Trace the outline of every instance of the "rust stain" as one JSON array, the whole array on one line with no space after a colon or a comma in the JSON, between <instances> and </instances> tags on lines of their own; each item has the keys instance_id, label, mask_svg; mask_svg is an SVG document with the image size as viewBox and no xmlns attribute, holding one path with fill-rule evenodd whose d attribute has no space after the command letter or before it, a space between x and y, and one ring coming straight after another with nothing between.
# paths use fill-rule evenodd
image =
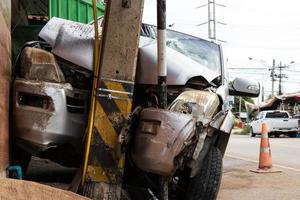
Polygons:
<instances>
[{"instance_id":1,"label":"rust stain","mask_svg":"<svg viewBox=\"0 0 300 200\"><path fill-rule=\"evenodd\" d=\"M110 114L109 113L108 117L113 124L115 126L119 126L124 123L124 119L122 113L116 112L114 112Z\"/></svg>"}]
</instances>

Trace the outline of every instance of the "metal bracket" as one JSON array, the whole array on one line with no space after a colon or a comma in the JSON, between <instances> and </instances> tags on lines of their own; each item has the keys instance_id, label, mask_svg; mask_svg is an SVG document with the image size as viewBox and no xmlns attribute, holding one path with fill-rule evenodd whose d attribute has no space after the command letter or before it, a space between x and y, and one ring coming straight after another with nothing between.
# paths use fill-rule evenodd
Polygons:
<instances>
[{"instance_id":1,"label":"metal bracket","mask_svg":"<svg viewBox=\"0 0 300 200\"><path fill-rule=\"evenodd\" d=\"M131 0L122 0L122 7L125 8L131 8Z\"/></svg>"},{"instance_id":2,"label":"metal bracket","mask_svg":"<svg viewBox=\"0 0 300 200\"><path fill-rule=\"evenodd\" d=\"M112 99L121 100L130 101L133 95L133 93L121 91L116 90L112 90L104 88L97 88L97 91L96 96L99 97L104 97L108 99ZM128 97L124 97L120 95L125 95Z\"/></svg>"}]
</instances>

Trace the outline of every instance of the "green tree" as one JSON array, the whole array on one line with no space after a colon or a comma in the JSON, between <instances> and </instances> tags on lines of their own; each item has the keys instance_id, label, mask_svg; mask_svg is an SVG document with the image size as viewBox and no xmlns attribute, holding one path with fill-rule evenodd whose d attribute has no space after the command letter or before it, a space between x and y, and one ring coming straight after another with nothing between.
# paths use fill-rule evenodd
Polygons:
<instances>
[{"instance_id":1,"label":"green tree","mask_svg":"<svg viewBox=\"0 0 300 200\"><path fill-rule=\"evenodd\" d=\"M252 98L248 97L242 97L240 98L239 96L235 96L234 99L234 105L233 112L239 112L240 99L242 100L241 103L241 112L246 112L245 104L245 100L246 101L250 103L254 103L254 100Z\"/></svg>"}]
</instances>

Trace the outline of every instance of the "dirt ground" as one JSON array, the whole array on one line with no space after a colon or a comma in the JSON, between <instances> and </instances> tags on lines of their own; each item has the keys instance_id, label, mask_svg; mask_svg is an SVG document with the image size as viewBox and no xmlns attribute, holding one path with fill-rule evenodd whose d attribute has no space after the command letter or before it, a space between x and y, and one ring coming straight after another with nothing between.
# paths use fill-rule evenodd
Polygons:
<instances>
[{"instance_id":1,"label":"dirt ground","mask_svg":"<svg viewBox=\"0 0 300 200\"><path fill-rule=\"evenodd\" d=\"M224 161L223 176L220 191L218 196L218 200L284 200L300 200L300 172L285 169L281 169L282 173L263 174L259 174L248 171L257 168L257 164L253 162L250 162L225 156Z\"/></svg>"},{"instance_id":2,"label":"dirt ground","mask_svg":"<svg viewBox=\"0 0 300 200\"><path fill-rule=\"evenodd\" d=\"M32 157L28 170L24 179L37 182L50 186L66 190L71 182L75 174L77 169L64 167L60 165L45 159L41 159L36 157Z\"/></svg>"},{"instance_id":3,"label":"dirt ground","mask_svg":"<svg viewBox=\"0 0 300 200\"><path fill-rule=\"evenodd\" d=\"M71 200L88 200L88 198L83 197L72 192L54 188L55 187L50 187L43 184L39 184L34 182L21 180L1 178L0 181L1 186L0 195L0 199L3 200L11 200L15 199L20 200Z\"/></svg>"}]
</instances>

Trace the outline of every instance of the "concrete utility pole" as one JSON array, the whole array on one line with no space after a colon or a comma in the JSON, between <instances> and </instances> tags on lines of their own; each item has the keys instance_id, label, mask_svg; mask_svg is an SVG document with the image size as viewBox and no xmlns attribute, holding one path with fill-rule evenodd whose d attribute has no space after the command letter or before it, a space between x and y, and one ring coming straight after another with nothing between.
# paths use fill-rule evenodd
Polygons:
<instances>
[{"instance_id":1,"label":"concrete utility pole","mask_svg":"<svg viewBox=\"0 0 300 200\"><path fill-rule=\"evenodd\" d=\"M242 110L242 97L240 95L239 100L239 117Z\"/></svg>"},{"instance_id":2,"label":"concrete utility pole","mask_svg":"<svg viewBox=\"0 0 300 200\"><path fill-rule=\"evenodd\" d=\"M200 6L196 8L208 7L208 21L201 23L195 26L209 25L208 26L208 38L212 40L217 40L221 42L227 42L222 40L217 39L217 33L216 26L217 28L217 23L223 25L227 25L227 24L216 20L216 6L222 7L226 7L225 5L219 4L214 1L216 0L208 0L208 3Z\"/></svg>"},{"instance_id":3,"label":"concrete utility pole","mask_svg":"<svg viewBox=\"0 0 300 200\"><path fill-rule=\"evenodd\" d=\"M99 73L94 73L93 93L94 105L90 112L89 129L86 139L86 146L84 158L84 164L82 176L82 190L84 194L94 199L111 199L118 200L123 199L122 192L123 177L125 165L125 152L119 151L118 144L120 142L118 137L121 133L122 127L116 128L115 124L121 124L125 123L129 116L132 108L132 97L134 86L138 48L139 36L144 5L144 0L135 0L125 1L107 0L106 4L103 30L102 30L99 54L95 56L95 66L98 62L98 64L94 71ZM94 21L97 21L96 0L93 0ZM117 119L108 116L118 116ZM98 123L100 118L103 123ZM114 105L120 105L121 102L122 106L111 106ZM98 23L93 24L96 28ZM94 36L98 39L98 35ZM129 94L124 96L124 93Z\"/></svg>"},{"instance_id":4,"label":"concrete utility pole","mask_svg":"<svg viewBox=\"0 0 300 200\"><path fill-rule=\"evenodd\" d=\"M208 33L209 39L216 40L216 14L215 7L216 3L215 5L215 0L208 0Z\"/></svg>"},{"instance_id":5,"label":"concrete utility pole","mask_svg":"<svg viewBox=\"0 0 300 200\"><path fill-rule=\"evenodd\" d=\"M262 102L264 101L264 97L265 93L264 95L265 91L264 86L262 86Z\"/></svg>"},{"instance_id":6,"label":"concrete utility pole","mask_svg":"<svg viewBox=\"0 0 300 200\"><path fill-rule=\"evenodd\" d=\"M287 67L285 64L284 67L280 61L280 65L276 68L279 68L279 75L278 76L279 80L279 84L278 87L279 85L278 94L281 95L283 94L282 89L282 78L287 78L286 74L282 74L282 69Z\"/></svg>"},{"instance_id":7,"label":"concrete utility pole","mask_svg":"<svg viewBox=\"0 0 300 200\"><path fill-rule=\"evenodd\" d=\"M267 67L270 72L271 70L270 78L271 76L272 86L272 96L274 96L275 91L274 87L274 83L276 80L277 77L279 80L278 90L278 94L281 95L283 94L282 89L282 79L285 78L289 78L285 75L287 74L282 74L282 69L290 67L293 63L294 65L295 61L291 61L288 65L282 65L282 62L280 62L279 66L276 66L275 63L275 59L273 59L272 67L269 67L268 63L266 61L262 60L258 60L251 57L248 57L249 60L252 60L257 62ZM279 74L278 76L275 72L275 70L279 69Z\"/></svg>"},{"instance_id":8,"label":"concrete utility pole","mask_svg":"<svg viewBox=\"0 0 300 200\"><path fill-rule=\"evenodd\" d=\"M279 70L279 85L278 94L281 95L282 93L282 64L280 61L280 66L278 66Z\"/></svg>"},{"instance_id":9,"label":"concrete utility pole","mask_svg":"<svg viewBox=\"0 0 300 200\"><path fill-rule=\"evenodd\" d=\"M274 89L275 75L275 59L273 59L273 62L271 70L271 74L272 88L272 96L274 96Z\"/></svg>"}]
</instances>

